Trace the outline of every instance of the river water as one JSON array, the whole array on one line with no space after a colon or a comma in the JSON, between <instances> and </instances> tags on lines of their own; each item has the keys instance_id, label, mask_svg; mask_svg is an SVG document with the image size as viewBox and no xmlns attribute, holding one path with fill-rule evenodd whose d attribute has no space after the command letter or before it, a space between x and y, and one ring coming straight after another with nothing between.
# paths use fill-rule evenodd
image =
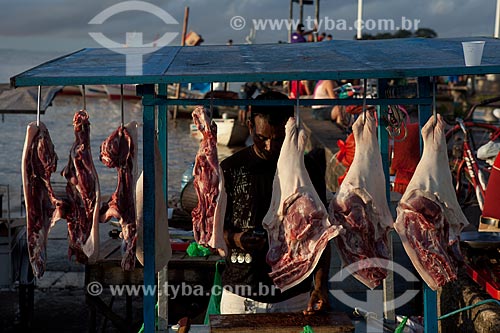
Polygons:
<instances>
[{"instance_id":1,"label":"river water","mask_svg":"<svg viewBox=\"0 0 500 333\"><path fill-rule=\"evenodd\" d=\"M21 114L17 115L7 114L0 119L0 185L9 185L10 195L11 216L18 216L22 213L21 206L21 158L26 132L26 128L29 123L36 120L36 116ZM90 116L91 130L91 148L94 162L98 174L102 195L110 195L116 187L116 170L105 167L99 160L100 144L118 127L121 121L120 102L98 97L87 98L87 110ZM51 105L41 117L41 121L45 123L50 133L58 158L57 172L52 175L52 181L57 182L65 181L59 174L67 163L69 152L74 139L72 121L74 113L83 107L82 96L58 94ZM179 119L175 122L169 119L168 124L168 198L179 198L182 175L194 160L199 144L189 133L190 119ZM135 120L139 123L139 152L138 156L139 166L142 170L142 107L139 100L125 101L124 109L124 123ZM219 157L222 158L231 154L235 150L224 147L219 147ZM4 194L3 203L3 215L7 213L7 200ZM5 193L5 187L1 186L0 191Z\"/></svg>"}]
</instances>

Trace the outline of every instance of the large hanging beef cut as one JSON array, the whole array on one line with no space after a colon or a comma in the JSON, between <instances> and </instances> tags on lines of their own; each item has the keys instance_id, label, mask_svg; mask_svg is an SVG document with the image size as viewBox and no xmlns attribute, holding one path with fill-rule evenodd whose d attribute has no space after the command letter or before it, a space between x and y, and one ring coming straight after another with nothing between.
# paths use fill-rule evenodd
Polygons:
<instances>
[{"instance_id":1,"label":"large hanging beef cut","mask_svg":"<svg viewBox=\"0 0 500 333\"><path fill-rule=\"evenodd\" d=\"M303 130L297 130L295 118L290 118L286 125L286 136L279 156L276 173L274 178L271 205L263 220L263 226L268 231L269 249L266 259L272 270L270 276L277 287L282 291L292 288L304 280L312 273L322 254L329 240L338 235L342 227L331 225L326 208L321 201L314 187L306 169L304 161L304 154L306 138Z\"/></svg>"},{"instance_id":2,"label":"large hanging beef cut","mask_svg":"<svg viewBox=\"0 0 500 333\"><path fill-rule=\"evenodd\" d=\"M388 233L394 223L387 203L386 190L386 181L382 166L382 161L376 133L377 126L375 117L370 111L364 115L360 115L353 125L353 133L356 147L353 161L345 178L329 207L330 219L333 224L343 226L346 231L335 239L336 244L343 264L354 277L371 289L377 287L387 275L388 251Z\"/></svg>"},{"instance_id":3,"label":"large hanging beef cut","mask_svg":"<svg viewBox=\"0 0 500 333\"><path fill-rule=\"evenodd\" d=\"M444 131L444 121L438 113L436 125L432 116L422 129L422 135L424 147L421 159L409 184L397 208L397 218L394 226L400 237L406 251L417 271L430 288L434 290L457 278L457 265L462 259L459 248L459 235L461 230L468 222L458 203L452 182L447 153L447 148Z\"/></svg>"},{"instance_id":4,"label":"large hanging beef cut","mask_svg":"<svg viewBox=\"0 0 500 333\"><path fill-rule=\"evenodd\" d=\"M90 142L90 128L89 115L84 109L75 113L73 121L75 140L71 148L68 163L61 173L67 180L66 192L67 194L64 216L68 223L69 243L68 254L70 258L75 254L77 261L85 263L87 262L92 263L96 261L99 253L99 222L100 190L98 177L92 158Z\"/></svg>"},{"instance_id":5,"label":"large hanging beef cut","mask_svg":"<svg viewBox=\"0 0 500 333\"><path fill-rule=\"evenodd\" d=\"M115 130L101 145L100 159L108 168L116 168L118 175L118 180L116 189L107 202L103 204L100 210L100 222L106 222L113 218L118 219L121 226L122 250L122 260L121 265L123 270L129 271L135 269L137 236L136 231L136 201L135 197L136 191L136 184L138 176L137 163L137 123L134 121Z\"/></svg>"},{"instance_id":6,"label":"large hanging beef cut","mask_svg":"<svg viewBox=\"0 0 500 333\"><path fill-rule=\"evenodd\" d=\"M193 183L198 199L198 203L192 212L192 220L194 237L197 243L220 249L227 253L227 247L223 235L223 221L226 208L227 196L224 187L222 170L220 167L217 154L217 127L210 119L204 107L197 107L192 114L193 120L198 129L203 135L198 152L195 159L195 163L193 171L194 179Z\"/></svg>"},{"instance_id":7,"label":"large hanging beef cut","mask_svg":"<svg viewBox=\"0 0 500 333\"><path fill-rule=\"evenodd\" d=\"M56 206L60 206L61 202L55 198L50 179L52 174L56 171L58 158L48 130L42 122L33 122L28 125L26 135L22 156L22 165L21 169L26 211L28 252L30 261L34 275L38 278L42 277L45 271L47 258L46 251L47 239L51 228L59 218L58 214L60 210L55 210Z\"/></svg>"}]
</instances>

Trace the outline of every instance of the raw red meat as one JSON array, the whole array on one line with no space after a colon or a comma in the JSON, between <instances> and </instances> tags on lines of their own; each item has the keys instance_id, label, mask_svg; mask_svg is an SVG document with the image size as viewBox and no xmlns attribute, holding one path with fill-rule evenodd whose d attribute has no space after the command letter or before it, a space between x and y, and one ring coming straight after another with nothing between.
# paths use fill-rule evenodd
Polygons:
<instances>
[{"instance_id":1,"label":"raw red meat","mask_svg":"<svg viewBox=\"0 0 500 333\"><path fill-rule=\"evenodd\" d=\"M227 253L227 247L223 237L223 221L226 208L227 198L224 186L222 171L218 162L217 149L217 128L214 122L211 121L206 110L202 107L197 107L192 114L193 120L198 129L203 135L198 152L196 156L193 172L194 178L194 185L198 199L198 203L192 212L192 220L194 237L197 243L220 249Z\"/></svg>"},{"instance_id":2,"label":"raw red meat","mask_svg":"<svg viewBox=\"0 0 500 333\"><path fill-rule=\"evenodd\" d=\"M305 167L304 160L304 152L306 140L303 130L299 132L294 118L290 118L286 125L286 136L281 150L273 183L273 190L270 208L263 220L263 226L268 231L269 249L266 259L272 270L270 276L277 287L282 291L292 288L308 277L313 271L329 240L337 236L343 227L330 225L328 214L315 189Z\"/></svg>"},{"instance_id":3,"label":"raw red meat","mask_svg":"<svg viewBox=\"0 0 500 333\"><path fill-rule=\"evenodd\" d=\"M123 270L129 271L135 269L136 241L137 243L136 224L136 211L135 206L136 202L135 197L138 172L137 167L137 122L131 122L123 127L121 126L110 135L101 145L100 159L108 168L116 168L118 173L118 181L116 189L107 203L103 204L100 210L100 222L106 222L113 218L118 219L121 226L122 248L122 260L121 265Z\"/></svg>"},{"instance_id":4,"label":"raw red meat","mask_svg":"<svg viewBox=\"0 0 500 333\"><path fill-rule=\"evenodd\" d=\"M53 190L50 182L51 174L56 171L58 158L46 126L41 121L38 127L35 121L28 125L22 156L22 178L26 210L28 247L30 262L35 276L38 278L42 277L45 271L46 263L46 246L49 232L51 228L58 219L57 214L54 214L55 210L55 205L60 203L54 196Z\"/></svg>"},{"instance_id":5,"label":"raw red meat","mask_svg":"<svg viewBox=\"0 0 500 333\"><path fill-rule=\"evenodd\" d=\"M424 147L421 159L409 184L397 208L397 219L394 226L402 241L406 251L417 271L430 288L434 290L457 278L457 265L462 259L459 248L459 235L462 228L468 224L467 220L459 206L453 186L447 154L447 147L444 132L444 122L438 113L436 125L431 117L422 129Z\"/></svg>"},{"instance_id":6,"label":"raw red meat","mask_svg":"<svg viewBox=\"0 0 500 333\"><path fill-rule=\"evenodd\" d=\"M374 115L370 112L366 112L366 122L363 115L359 117L353 125L353 131L356 147L353 161L345 178L329 207L330 219L334 225L343 226L346 231L339 236L335 240L343 265L357 279L368 287L373 289L380 284L387 275L388 245L388 233L394 223L387 203L386 194L385 178L376 132L376 121Z\"/></svg>"},{"instance_id":7,"label":"raw red meat","mask_svg":"<svg viewBox=\"0 0 500 333\"><path fill-rule=\"evenodd\" d=\"M67 199L64 217L68 222L69 243L68 256L71 258L74 254L79 262L95 262L98 256L99 248L99 221L100 191L98 178L92 158L90 143L90 124L88 114L84 109L75 113L73 121L75 136L75 141L70 151L69 160L67 165L60 174L66 178L68 182L66 187Z\"/></svg>"}]
</instances>

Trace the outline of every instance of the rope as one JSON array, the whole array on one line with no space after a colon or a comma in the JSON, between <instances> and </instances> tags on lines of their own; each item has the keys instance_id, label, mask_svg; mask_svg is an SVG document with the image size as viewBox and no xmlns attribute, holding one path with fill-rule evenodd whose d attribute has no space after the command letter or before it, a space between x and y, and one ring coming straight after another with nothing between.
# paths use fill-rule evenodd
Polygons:
<instances>
[{"instance_id":1,"label":"rope","mask_svg":"<svg viewBox=\"0 0 500 333\"><path fill-rule=\"evenodd\" d=\"M86 110L86 96L85 85L82 85L82 89L83 103L83 110Z\"/></svg>"},{"instance_id":2,"label":"rope","mask_svg":"<svg viewBox=\"0 0 500 333\"><path fill-rule=\"evenodd\" d=\"M464 307L451 312L442 316L438 317L438 320L442 320L452 316L461 312L466 311L481 305L489 303L495 303L500 306L500 301L499 301L495 299L486 299L475 304Z\"/></svg>"},{"instance_id":3,"label":"rope","mask_svg":"<svg viewBox=\"0 0 500 333\"><path fill-rule=\"evenodd\" d=\"M37 99L37 116L36 120L37 124L37 127L39 127L40 121L40 113L41 95L41 87L39 84L38 88Z\"/></svg>"}]
</instances>

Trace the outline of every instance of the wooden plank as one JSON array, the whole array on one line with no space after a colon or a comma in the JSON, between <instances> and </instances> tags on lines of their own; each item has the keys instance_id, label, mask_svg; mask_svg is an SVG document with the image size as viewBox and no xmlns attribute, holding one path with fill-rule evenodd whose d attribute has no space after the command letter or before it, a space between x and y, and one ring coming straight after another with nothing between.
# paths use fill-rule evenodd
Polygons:
<instances>
[{"instance_id":1,"label":"wooden plank","mask_svg":"<svg viewBox=\"0 0 500 333\"><path fill-rule=\"evenodd\" d=\"M354 327L348 316L344 313L334 313L311 315L306 316L301 313L258 313L256 314L213 315L210 315L210 333L217 333L227 332L236 333L256 332L269 333L278 333L301 332L306 325L310 325L315 333L332 332L330 333L343 332L354 332Z\"/></svg>"}]
</instances>

